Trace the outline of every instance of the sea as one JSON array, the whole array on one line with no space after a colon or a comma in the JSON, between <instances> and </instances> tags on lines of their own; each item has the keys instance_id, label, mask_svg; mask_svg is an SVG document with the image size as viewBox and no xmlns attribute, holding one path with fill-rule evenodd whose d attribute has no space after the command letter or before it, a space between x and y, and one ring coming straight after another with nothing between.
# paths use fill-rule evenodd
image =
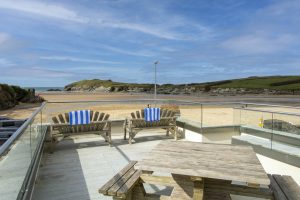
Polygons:
<instances>
[{"instance_id":1,"label":"sea","mask_svg":"<svg viewBox=\"0 0 300 200\"><path fill-rule=\"evenodd\" d=\"M46 92L51 89L58 89L63 91L64 87L23 87L26 89L30 89L34 88L36 92Z\"/></svg>"}]
</instances>

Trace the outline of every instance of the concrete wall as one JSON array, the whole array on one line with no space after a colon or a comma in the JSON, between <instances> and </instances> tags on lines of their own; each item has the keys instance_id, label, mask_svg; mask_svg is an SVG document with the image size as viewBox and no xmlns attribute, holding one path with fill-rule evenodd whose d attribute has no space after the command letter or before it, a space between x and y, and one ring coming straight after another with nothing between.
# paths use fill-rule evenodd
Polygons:
<instances>
[{"instance_id":1,"label":"concrete wall","mask_svg":"<svg viewBox=\"0 0 300 200\"><path fill-rule=\"evenodd\" d=\"M296 146L300 146L300 135L293 133L291 133L279 131L262 128L253 127L249 126L241 126L241 132L244 133L268 139L271 139L272 137L272 140L284 143L289 144Z\"/></svg>"},{"instance_id":2,"label":"concrete wall","mask_svg":"<svg viewBox=\"0 0 300 200\"><path fill-rule=\"evenodd\" d=\"M177 124L179 131L183 133L182 136L185 140L198 142L211 143L216 143L231 144L231 137L236 135L240 135L240 130L239 126L223 126L205 127L201 127L201 123L197 122L195 122L183 119L179 119L178 121L177 119Z\"/></svg>"}]
</instances>

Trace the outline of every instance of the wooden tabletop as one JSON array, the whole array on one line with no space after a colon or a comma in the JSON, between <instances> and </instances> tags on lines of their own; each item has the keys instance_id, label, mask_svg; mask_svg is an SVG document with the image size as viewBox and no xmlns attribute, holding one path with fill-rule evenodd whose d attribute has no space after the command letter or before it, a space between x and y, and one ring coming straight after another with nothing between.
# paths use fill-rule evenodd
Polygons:
<instances>
[{"instance_id":1,"label":"wooden tabletop","mask_svg":"<svg viewBox=\"0 0 300 200\"><path fill-rule=\"evenodd\" d=\"M269 185L270 181L267 175L259 161L251 146L247 146L216 144L205 144L197 142L177 141L162 141L141 161L136 164L136 168L147 171L162 172L205 178L209 178L233 181L239 181L251 184Z\"/></svg>"}]
</instances>

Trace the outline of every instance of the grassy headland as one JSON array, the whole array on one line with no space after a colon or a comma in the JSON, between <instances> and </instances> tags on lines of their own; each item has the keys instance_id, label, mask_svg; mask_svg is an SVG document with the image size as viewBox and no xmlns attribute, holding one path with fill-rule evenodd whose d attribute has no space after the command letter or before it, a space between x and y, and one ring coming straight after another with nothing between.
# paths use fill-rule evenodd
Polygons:
<instances>
[{"instance_id":1,"label":"grassy headland","mask_svg":"<svg viewBox=\"0 0 300 200\"><path fill-rule=\"evenodd\" d=\"M280 91L284 92L290 91L294 92L296 91L300 91L300 76L268 76L266 77L252 77L237 79L219 81L211 82L197 83L181 84L166 84L158 85L158 92L164 94L173 94L184 93L188 94L197 92L201 92L222 91L225 89L233 91L255 91L268 90L277 92ZM95 91L118 92L148 92L153 91L154 87L153 84L124 83L120 82L115 82L111 80L103 80L95 79L91 80L84 80L72 83L64 87L66 91Z\"/></svg>"}]
</instances>

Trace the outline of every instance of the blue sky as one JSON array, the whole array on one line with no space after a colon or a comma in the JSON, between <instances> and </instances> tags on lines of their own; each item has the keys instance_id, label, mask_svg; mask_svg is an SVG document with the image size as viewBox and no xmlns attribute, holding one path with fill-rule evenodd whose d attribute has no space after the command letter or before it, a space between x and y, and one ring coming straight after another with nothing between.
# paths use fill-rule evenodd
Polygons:
<instances>
[{"instance_id":1,"label":"blue sky","mask_svg":"<svg viewBox=\"0 0 300 200\"><path fill-rule=\"evenodd\" d=\"M38 1L0 0L0 82L25 86L63 86L71 82L83 79L111 79L116 81L133 82L153 82L153 76L154 61L159 60L158 69L158 83L179 83L202 82L252 76L281 75L300 75L300 0L294 0L178 0L76 0L42 0Z\"/></svg>"}]
</instances>

